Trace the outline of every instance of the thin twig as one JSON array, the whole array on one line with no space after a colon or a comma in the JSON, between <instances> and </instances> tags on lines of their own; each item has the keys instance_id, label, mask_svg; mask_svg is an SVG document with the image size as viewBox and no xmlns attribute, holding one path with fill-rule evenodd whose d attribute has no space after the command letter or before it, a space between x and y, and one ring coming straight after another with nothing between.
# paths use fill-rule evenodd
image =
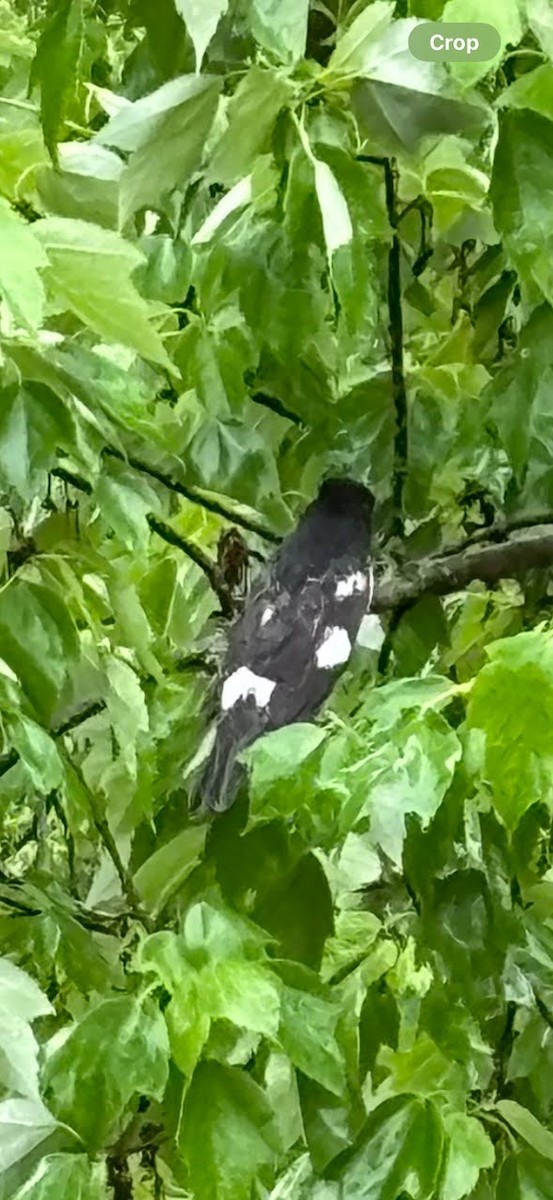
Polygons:
<instances>
[{"instance_id":1,"label":"thin twig","mask_svg":"<svg viewBox=\"0 0 553 1200\"><path fill-rule=\"evenodd\" d=\"M132 875L121 858L117 844L105 815L98 804L95 794L87 785L80 767L72 759L68 764L76 776L83 790L87 797L92 820L100 839L114 866L118 876L123 894L126 898L134 918L141 921L148 929L152 922L144 911L139 897L135 887Z\"/></svg>"},{"instance_id":2,"label":"thin twig","mask_svg":"<svg viewBox=\"0 0 553 1200\"><path fill-rule=\"evenodd\" d=\"M403 493L407 469L408 447L408 425L407 396L404 369L403 338L403 318L401 296L401 244L398 231L400 216L397 205L398 172L395 158L359 155L357 160L383 166L387 215L392 232L392 240L388 257L388 278L387 285L393 397L396 421L392 491L394 510L393 535L401 537L404 529L403 512Z\"/></svg>"},{"instance_id":3,"label":"thin twig","mask_svg":"<svg viewBox=\"0 0 553 1200\"><path fill-rule=\"evenodd\" d=\"M92 703L85 708L80 710L72 716L60 726L50 732L50 736L54 738L59 738L68 732L82 724L89 719L103 711L106 706L105 701L99 700ZM0 777L7 773L19 760L20 758L19 752L13 748L8 752L0 757Z\"/></svg>"},{"instance_id":4,"label":"thin twig","mask_svg":"<svg viewBox=\"0 0 553 1200\"><path fill-rule=\"evenodd\" d=\"M199 547L178 534L172 527L161 520L150 512L147 517L149 528L167 543L176 547L184 552L205 574L212 589L218 597L222 614L226 618L231 618L234 614L234 607L231 593L225 584L216 562Z\"/></svg>"},{"instance_id":5,"label":"thin twig","mask_svg":"<svg viewBox=\"0 0 553 1200\"><path fill-rule=\"evenodd\" d=\"M301 416L288 408L277 398L261 392L257 392L250 396L251 401L270 410L300 427L304 427L305 423Z\"/></svg>"},{"instance_id":6,"label":"thin twig","mask_svg":"<svg viewBox=\"0 0 553 1200\"><path fill-rule=\"evenodd\" d=\"M133 469L147 475L163 485L167 489L219 516L236 524L256 534L265 540L275 543L280 543L280 537L264 526L232 511L218 501L207 498L194 489L182 484L167 474L153 467L132 455L126 456L114 447L106 445L102 453L125 463Z\"/></svg>"},{"instance_id":7,"label":"thin twig","mask_svg":"<svg viewBox=\"0 0 553 1200\"><path fill-rule=\"evenodd\" d=\"M62 467L55 467L50 471L50 475L61 480L86 494L91 495L93 491L92 484L81 475L68 470Z\"/></svg>"},{"instance_id":8,"label":"thin twig","mask_svg":"<svg viewBox=\"0 0 553 1200\"><path fill-rule=\"evenodd\" d=\"M398 216L398 223L402 221L408 213L415 210L419 212L421 229L419 248L417 255L412 267L412 273L417 278L422 274L434 252L431 238L433 223L433 207L426 197L419 195L407 204Z\"/></svg>"}]
</instances>

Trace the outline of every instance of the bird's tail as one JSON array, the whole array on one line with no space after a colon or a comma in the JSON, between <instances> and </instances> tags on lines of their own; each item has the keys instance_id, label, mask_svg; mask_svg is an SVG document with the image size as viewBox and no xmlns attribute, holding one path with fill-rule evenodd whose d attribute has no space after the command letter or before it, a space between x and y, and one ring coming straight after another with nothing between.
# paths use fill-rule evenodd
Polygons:
<instances>
[{"instance_id":1,"label":"bird's tail","mask_svg":"<svg viewBox=\"0 0 553 1200\"><path fill-rule=\"evenodd\" d=\"M198 792L202 802L212 811L223 812L231 806L246 775L245 767L237 761L237 757L242 749L249 745L262 730L252 726L252 713L250 704L238 705L222 718L218 726L214 746L205 766L198 785Z\"/></svg>"}]
</instances>

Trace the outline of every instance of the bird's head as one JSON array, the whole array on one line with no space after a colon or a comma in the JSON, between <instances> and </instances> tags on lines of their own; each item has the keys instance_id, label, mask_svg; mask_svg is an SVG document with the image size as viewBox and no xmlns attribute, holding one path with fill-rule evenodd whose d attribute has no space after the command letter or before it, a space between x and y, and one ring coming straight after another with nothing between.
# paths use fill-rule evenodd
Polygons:
<instances>
[{"instance_id":1,"label":"bird's head","mask_svg":"<svg viewBox=\"0 0 553 1200\"><path fill-rule=\"evenodd\" d=\"M375 502L374 497L370 490L363 484L345 477L326 477L319 488L318 502L322 503L335 513L346 516L362 517L369 524Z\"/></svg>"}]
</instances>

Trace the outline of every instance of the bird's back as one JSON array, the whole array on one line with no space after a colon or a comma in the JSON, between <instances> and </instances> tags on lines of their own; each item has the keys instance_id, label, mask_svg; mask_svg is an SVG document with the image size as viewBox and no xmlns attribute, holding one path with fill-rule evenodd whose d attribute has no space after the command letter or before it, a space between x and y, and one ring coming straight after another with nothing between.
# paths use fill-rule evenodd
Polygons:
<instances>
[{"instance_id":1,"label":"bird's back","mask_svg":"<svg viewBox=\"0 0 553 1200\"><path fill-rule=\"evenodd\" d=\"M220 699L220 714L214 750L200 786L205 803L212 809L229 807L237 781L236 755L262 733L314 716L348 661L369 598L370 584L367 562L370 546L370 514L373 498L359 485L338 481L338 496L322 489L293 532L284 541L270 569L268 579L249 597L243 612L230 628Z\"/></svg>"}]
</instances>

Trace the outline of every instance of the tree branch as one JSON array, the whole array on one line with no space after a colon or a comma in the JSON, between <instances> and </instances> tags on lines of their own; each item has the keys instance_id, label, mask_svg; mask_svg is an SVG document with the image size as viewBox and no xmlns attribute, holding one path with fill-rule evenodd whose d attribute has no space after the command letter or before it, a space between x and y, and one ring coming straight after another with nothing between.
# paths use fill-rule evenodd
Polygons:
<instances>
[{"instance_id":1,"label":"tree branch","mask_svg":"<svg viewBox=\"0 0 553 1200\"><path fill-rule=\"evenodd\" d=\"M502 543L485 546L474 546L456 554L428 558L406 565L404 571L382 578L377 582L371 608L373 612L381 613L415 601L428 594L443 595L461 591L476 579L491 585L503 578L512 578L522 571L534 568L553 568L553 523L521 529Z\"/></svg>"},{"instance_id":2,"label":"tree branch","mask_svg":"<svg viewBox=\"0 0 553 1200\"><path fill-rule=\"evenodd\" d=\"M250 395L250 400L255 403L268 409L287 420L300 427L304 427L305 423L300 415L290 409L277 398L259 391Z\"/></svg>"},{"instance_id":3,"label":"tree branch","mask_svg":"<svg viewBox=\"0 0 553 1200\"><path fill-rule=\"evenodd\" d=\"M401 244L398 231L401 215L398 211L397 196L398 173L395 158L359 155L357 160L383 166L387 214L392 233L392 241L388 257L388 283L387 287L393 397L396 419L396 429L394 441L394 458L392 490L394 509L393 535L403 536L403 491L407 469L408 447L408 424L407 397L404 368L403 341L403 318L401 298Z\"/></svg>"},{"instance_id":4,"label":"tree branch","mask_svg":"<svg viewBox=\"0 0 553 1200\"><path fill-rule=\"evenodd\" d=\"M220 602L222 615L226 618L231 618L234 614L234 607L231 593L225 584L216 562L209 557L203 550L174 531L172 527L151 513L146 516L150 529L166 542L180 549L203 571Z\"/></svg>"},{"instance_id":5,"label":"tree branch","mask_svg":"<svg viewBox=\"0 0 553 1200\"><path fill-rule=\"evenodd\" d=\"M407 204L398 217L398 225L410 211L418 210L420 219L420 239L419 248L414 262L412 266L412 273L416 279L422 274L434 252L432 243L433 209L426 197L419 195Z\"/></svg>"},{"instance_id":6,"label":"tree branch","mask_svg":"<svg viewBox=\"0 0 553 1200\"><path fill-rule=\"evenodd\" d=\"M99 700L90 704L85 708L80 710L76 713L60 726L50 732L50 736L57 739L101 712L106 708L105 701ZM0 756L0 777L7 773L19 760L20 756L16 749L11 749L8 753Z\"/></svg>"},{"instance_id":7,"label":"tree branch","mask_svg":"<svg viewBox=\"0 0 553 1200\"><path fill-rule=\"evenodd\" d=\"M91 496L93 489L92 484L85 478L81 475L70 471L60 466L54 468L50 471L50 475L60 480Z\"/></svg>"},{"instance_id":8,"label":"tree branch","mask_svg":"<svg viewBox=\"0 0 553 1200\"><path fill-rule=\"evenodd\" d=\"M115 458L129 466L134 470L147 475L163 485L167 489L219 516L256 534L265 540L278 544L282 539L271 530L248 518L236 514L217 501L202 496L196 489L187 487L163 472L149 465L142 460L130 455L126 455L111 446L106 446L103 450L104 455Z\"/></svg>"}]
</instances>

